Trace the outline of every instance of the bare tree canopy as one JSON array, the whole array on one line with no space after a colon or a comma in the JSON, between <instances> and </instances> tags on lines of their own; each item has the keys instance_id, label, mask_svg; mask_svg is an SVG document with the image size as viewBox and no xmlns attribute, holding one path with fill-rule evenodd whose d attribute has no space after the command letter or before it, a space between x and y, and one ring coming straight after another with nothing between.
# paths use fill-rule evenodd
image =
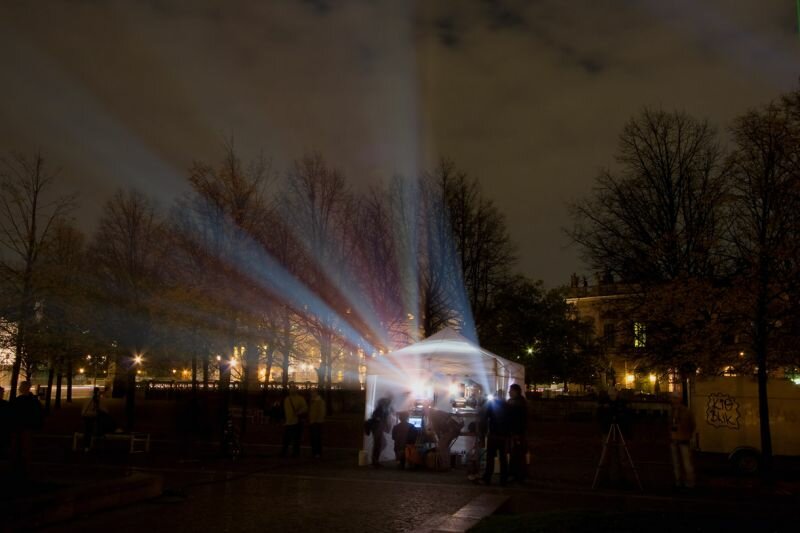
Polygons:
<instances>
[{"instance_id":1,"label":"bare tree canopy","mask_svg":"<svg viewBox=\"0 0 800 533\"><path fill-rule=\"evenodd\" d=\"M646 109L626 124L620 136L615 169L606 169L598 176L593 194L589 198L571 205L574 225L569 234L581 247L588 264L598 271L608 271L632 282L664 281L689 276L713 274L718 265L720 249L722 200L726 194L725 179L727 170L715 130L706 122L697 120L683 113Z\"/></svg>"},{"instance_id":2,"label":"bare tree canopy","mask_svg":"<svg viewBox=\"0 0 800 533\"><path fill-rule=\"evenodd\" d=\"M42 154L37 153L31 156L16 154L0 159L0 280L11 304L9 309L3 310L6 317L17 323L15 335L15 360L12 368L11 397L15 397L20 368L24 359L29 355L26 349L26 332L31 327L37 295L40 254L50 238L53 226L66 217L72 208L73 197L50 197L58 175L49 169Z\"/></svg>"}]
</instances>

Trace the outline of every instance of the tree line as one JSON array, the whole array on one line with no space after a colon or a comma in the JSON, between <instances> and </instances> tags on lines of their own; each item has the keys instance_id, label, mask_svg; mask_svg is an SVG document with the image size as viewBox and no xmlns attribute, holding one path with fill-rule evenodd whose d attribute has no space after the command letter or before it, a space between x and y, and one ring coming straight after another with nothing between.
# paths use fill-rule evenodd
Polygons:
<instances>
[{"instance_id":1,"label":"tree line","mask_svg":"<svg viewBox=\"0 0 800 533\"><path fill-rule=\"evenodd\" d=\"M767 468L771 460L771 438L768 421L767 375L776 370L800 366L798 318L800 311L800 91L794 91L738 116L727 129L728 141L707 121L682 112L648 108L629 120L621 132L613 168L605 169L597 176L592 193L571 206L574 224L569 233L579 245L588 264L634 288L624 303L628 315L643 321L647 342L627 347L627 355L643 367L662 372L673 371L687 378L700 373L715 375L725 372L758 376L762 448Z\"/></svg>"},{"instance_id":2,"label":"tree line","mask_svg":"<svg viewBox=\"0 0 800 533\"><path fill-rule=\"evenodd\" d=\"M48 371L47 408L55 381L55 405L60 406L62 380L66 380L68 401L73 377L88 355L108 357L114 395L126 397L128 425L134 424L136 372L146 363L151 372L169 376L171 367L189 368L193 396L218 373L220 390L228 390L232 377L250 394L278 368L285 388L293 361L314 367L320 387L331 389L334 367L345 368L344 381L357 384L360 353L368 357L452 326L501 355L525 362L533 379L545 382L580 374L574 356L580 325L566 315L562 295L514 273L515 253L502 212L483 194L478 181L444 158L434 169L414 178L397 177L365 191L354 191L343 174L317 153L303 155L281 173L263 156L244 162L231 142L224 145L219 161L193 163L186 174L190 190L164 209L142 190L120 189L106 202L94 233L86 237L71 219L80 197L59 195L58 174L42 154L13 154L2 159L0 221L3 338L15 355L11 372L12 395L21 375L29 377L40 368Z\"/></svg>"}]
</instances>

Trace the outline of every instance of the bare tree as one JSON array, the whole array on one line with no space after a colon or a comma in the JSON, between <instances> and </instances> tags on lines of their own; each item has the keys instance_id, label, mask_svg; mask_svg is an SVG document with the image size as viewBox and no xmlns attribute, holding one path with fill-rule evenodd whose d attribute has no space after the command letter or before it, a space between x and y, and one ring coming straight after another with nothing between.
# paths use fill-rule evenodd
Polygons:
<instances>
[{"instance_id":1,"label":"bare tree","mask_svg":"<svg viewBox=\"0 0 800 533\"><path fill-rule=\"evenodd\" d=\"M287 178L287 190L282 200L284 214L304 252L299 264L301 278L316 300L307 302L298 310L305 328L318 344L320 357L319 382L330 391L334 360L338 353L336 349L349 307L345 296L347 287L355 286L348 272L349 256L348 251L352 245L346 230L350 227L347 221L352 214L352 205L344 177L337 171L327 166L320 154L310 154L296 161Z\"/></svg>"},{"instance_id":2,"label":"bare tree","mask_svg":"<svg viewBox=\"0 0 800 533\"><path fill-rule=\"evenodd\" d=\"M41 252L51 235L51 231L55 223L67 216L72 206L73 197L50 197L58 174L49 170L41 153L36 153L29 157L19 154L0 159L0 274L13 302L13 313L9 318L16 323L15 338L15 357L12 369L10 398L15 397L22 361L29 362L34 355L27 350L27 334L34 320Z\"/></svg>"},{"instance_id":3,"label":"bare tree","mask_svg":"<svg viewBox=\"0 0 800 533\"><path fill-rule=\"evenodd\" d=\"M696 340L708 333L707 326L716 319L715 300L674 298L677 293L690 286L711 290L724 265L725 251L723 238L727 167L714 130L704 121L699 121L683 113L646 109L627 123L620 136L616 170L603 170L598 177L592 196L571 206L575 225L569 234L579 244L589 265L607 276L621 278L632 291L628 298L619 301L627 315L646 323L648 342L631 345L630 356L650 366L666 370L682 368L688 376L697 365Z\"/></svg>"},{"instance_id":4,"label":"bare tree","mask_svg":"<svg viewBox=\"0 0 800 533\"><path fill-rule=\"evenodd\" d=\"M34 329L39 333L49 364L49 375L45 407L49 411L54 374L56 379L55 408L61 407L62 382L65 375L67 380L67 401L71 401L72 378L75 360L89 351L87 333L91 328L88 309L85 251L85 237L75 226L62 220L53 225L52 235L42 253L41 300L41 318Z\"/></svg>"},{"instance_id":5,"label":"bare tree","mask_svg":"<svg viewBox=\"0 0 800 533\"><path fill-rule=\"evenodd\" d=\"M101 322L106 338L116 350L112 393L119 396L122 391L126 399L126 416L128 428L132 428L134 423L135 394L137 365L141 357L153 343L152 316L155 296L161 285L160 269L165 252L164 227L153 202L141 193L132 190L117 192L106 204L89 252L97 282L94 293L96 309L107 317Z\"/></svg>"},{"instance_id":6,"label":"bare tree","mask_svg":"<svg viewBox=\"0 0 800 533\"><path fill-rule=\"evenodd\" d=\"M791 351L796 352L797 334L782 326L789 326L800 310L797 297L800 289L800 245L797 240L800 229L800 123L795 117L800 116L800 97L796 94L787 96L781 104L775 103L747 113L736 120L732 129L736 145L732 158L731 236L736 250L736 268L733 308L741 313L741 330L748 341L758 375L760 431L764 472L770 472L772 464L772 442L769 421L767 381L768 372L781 360L781 337L792 336Z\"/></svg>"},{"instance_id":7,"label":"bare tree","mask_svg":"<svg viewBox=\"0 0 800 533\"><path fill-rule=\"evenodd\" d=\"M715 272L719 259L722 201L726 192L724 155L718 143L715 131L707 122L697 120L683 113L647 109L628 122L621 133L616 157L617 170L605 170L598 176L592 196L572 206L574 226L570 234L581 247L589 265L598 272L607 271L625 280L641 283L667 281L683 277L708 276Z\"/></svg>"},{"instance_id":8,"label":"bare tree","mask_svg":"<svg viewBox=\"0 0 800 533\"><path fill-rule=\"evenodd\" d=\"M451 160L442 159L435 171L427 175L422 186L424 192L423 240L426 253L421 265L422 279L421 292L423 327L426 336L455 321L460 322L467 336L476 336L492 312L493 299L509 280L510 269L514 262L514 253L503 217L491 201L484 197L477 180L458 170Z\"/></svg>"}]
</instances>

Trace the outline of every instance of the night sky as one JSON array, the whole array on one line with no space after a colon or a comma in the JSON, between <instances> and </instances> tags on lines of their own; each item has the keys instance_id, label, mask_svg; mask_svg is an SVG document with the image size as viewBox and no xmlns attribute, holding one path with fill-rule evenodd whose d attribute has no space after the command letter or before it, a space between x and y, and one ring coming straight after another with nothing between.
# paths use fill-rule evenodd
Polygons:
<instances>
[{"instance_id":1,"label":"night sky","mask_svg":"<svg viewBox=\"0 0 800 533\"><path fill-rule=\"evenodd\" d=\"M505 213L520 256L519 271L552 286L567 282L572 271L585 272L562 230L569 223L566 202L588 192L599 167L612 164L617 135L625 121L645 105L675 108L706 117L723 130L738 113L800 86L800 46L794 0L617 0L445 1L437 2L288 0L267 2L151 1L4 1L0 2L0 151L40 149L62 168L63 190L81 192L80 224L90 231L107 196L120 186L134 186L158 197L165 208L186 186L186 171L192 160L216 161L223 139L231 135L246 158L263 152L280 172L305 151L318 150L358 188L398 175L413 176L444 154L482 182L485 192Z\"/></svg>"}]
</instances>

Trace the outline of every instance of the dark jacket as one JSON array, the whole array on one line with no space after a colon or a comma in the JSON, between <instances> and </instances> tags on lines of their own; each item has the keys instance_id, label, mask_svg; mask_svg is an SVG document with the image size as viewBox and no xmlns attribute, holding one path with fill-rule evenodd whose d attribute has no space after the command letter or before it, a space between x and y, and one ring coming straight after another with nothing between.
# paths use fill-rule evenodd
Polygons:
<instances>
[{"instance_id":1,"label":"dark jacket","mask_svg":"<svg viewBox=\"0 0 800 533\"><path fill-rule=\"evenodd\" d=\"M525 436L527 429L527 401L522 396L515 398L510 398L506 403L506 410L508 429L510 435L517 436Z\"/></svg>"},{"instance_id":2,"label":"dark jacket","mask_svg":"<svg viewBox=\"0 0 800 533\"><path fill-rule=\"evenodd\" d=\"M491 401L486 404L484 419L484 427L489 437L505 437L509 435L507 405L505 401L499 398Z\"/></svg>"},{"instance_id":3,"label":"dark jacket","mask_svg":"<svg viewBox=\"0 0 800 533\"><path fill-rule=\"evenodd\" d=\"M394 447L396 450L403 449L408 444L414 444L416 441L417 433L416 428L413 424L406 422L400 422L393 427L391 435L394 442Z\"/></svg>"},{"instance_id":4,"label":"dark jacket","mask_svg":"<svg viewBox=\"0 0 800 533\"><path fill-rule=\"evenodd\" d=\"M42 427L43 419L42 407L37 397L30 393L13 398L10 405L13 427L15 431L28 431L37 430Z\"/></svg>"}]
</instances>

